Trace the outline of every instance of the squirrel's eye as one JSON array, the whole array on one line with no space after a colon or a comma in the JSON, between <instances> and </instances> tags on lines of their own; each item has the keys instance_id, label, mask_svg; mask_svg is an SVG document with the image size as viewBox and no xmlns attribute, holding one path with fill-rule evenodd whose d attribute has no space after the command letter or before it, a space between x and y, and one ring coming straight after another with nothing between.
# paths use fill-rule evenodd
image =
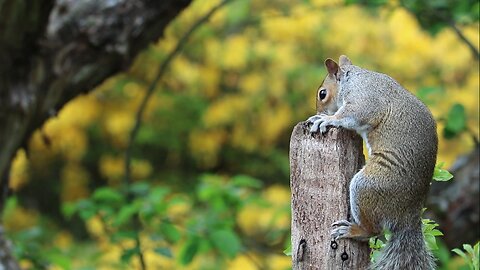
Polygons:
<instances>
[{"instance_id":1,"label":"squirrel's eye","mask_svg":"<svg viewBox=\"0 0 480 270\"><path fill-rule=\"evenodd\" d=\"M325 89L321 89L318 93L318 99L321 100L325 99L325 98L327 94L327 90Z\"/></svg>"}]
</instances>

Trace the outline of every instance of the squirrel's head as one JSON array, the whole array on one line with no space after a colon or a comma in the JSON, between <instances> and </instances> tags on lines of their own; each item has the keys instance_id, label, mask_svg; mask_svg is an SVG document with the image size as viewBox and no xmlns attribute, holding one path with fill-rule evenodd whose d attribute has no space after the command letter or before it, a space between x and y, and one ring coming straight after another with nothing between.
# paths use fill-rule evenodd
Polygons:
<instances>
[{"instance_id":1,"label":"squirrel's head","mask_svg":"<svg viewBox=\"0 0 480 270\"><path fill-rule=\"evenodd\" d=\"M316 104L316 108L318 113L324 113L330 115L334 114L338 109L337 102L338 84L342 72L340 67L346 65L352 65L352 63L347 56L341 55L339 59L340 66L333 60L329 58L325 60L325 66L328 72L328 74L325 78L317 91Z\"/></svg>"}]
</instances>

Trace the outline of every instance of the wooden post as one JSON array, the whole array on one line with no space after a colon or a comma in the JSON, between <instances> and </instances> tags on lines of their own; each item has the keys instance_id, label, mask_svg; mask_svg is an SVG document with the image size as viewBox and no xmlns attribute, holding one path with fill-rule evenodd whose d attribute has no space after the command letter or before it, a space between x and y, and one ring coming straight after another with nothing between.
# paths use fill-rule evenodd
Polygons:
<instances>
[{"instance_id":1,"label":"wooden post","mask_svg":"<svg viewBox=\"0 0 480 270\"><path fill-rule=\"evenodd\" d=\"M296 125L291 136L290 147L290 181L292 196L291 206L292 210L292 252L293 270L312 270L367 269L369 262L369 249L368 244L346 239L335 241L330 236L333 222L343 219L350 220L349 201L349 183L354 174L359 171L365 162L362 150L362 140L356 133L342 129L331 128L325 135L317 134L312 135L303 122Z\"/></svg>"}]
</instances>

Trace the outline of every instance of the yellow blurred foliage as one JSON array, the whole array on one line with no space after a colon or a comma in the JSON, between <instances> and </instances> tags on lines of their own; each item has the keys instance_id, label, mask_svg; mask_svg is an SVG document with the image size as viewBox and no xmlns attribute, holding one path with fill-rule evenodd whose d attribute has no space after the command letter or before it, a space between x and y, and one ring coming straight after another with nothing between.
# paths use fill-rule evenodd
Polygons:
<instances>
[{"instance_id":1,"label":"yellow blurred foliage","mask_svg":"<svg viewBox=\"0 0 480 270\"><path fill-rule=\"evenodd\" d=\"M115 185L119 183L122 179L125 173L125 159L122 157L113 156L109 155L105 155L100 158L99 165L99 170L102 176L106 178L110 185ZM133 159L131 163L131 175L133 180L143 180L151 175L153 168L150 162L146 160L137 159Z\"/></svg>"},{"instance_id":2,"label":"yellow blurred foliage","mask_svg":"<svg viewBox=\"0 0 480 270\"><path fill-rule=\"evenodd\" d=\"M122 158L114 157L109 155L105 155L100 158L99 164L99 168L101 175L109 180L110 184L112 184L119 181L119 180L124 174L125 170L124 163L124 159Z\"/></svg>"},{"instance_id":3,"label":"yellow blurred foliage","mask_svg":"<svg viewBox=\"0 0 480 270\"><path fill-rule=\"evenodd\" d=\"M257 138L260 138L265 144L263 145L269 147L276 142L284 131L291 127L292 121L292 117L291 108L285 105L281 105L277 107L263 108L259 118L257 132Z\"/></svg>"},{"instance_id":4,"label":"yellow blurred foliage","mask_svg":"<svg viewBox=\"0 0 480 270\"><path fill-rule=\"evenodd\" d=\"M236 35L228 38L225 42L225 47L223 53L223 67L227 69L237 70L245 68L248 60L247 49L249 46L249 42L244 35Z\"/></svg>"},{"instance_id":5,"label":"yellow blurred foliage","mask_svg":"<svg viewBox=\"0 0 480 270\"><path fill-rule=\"evenodd\" d=\"M230 95L224 97L221 99L212 103L208 108L203 117L203 121L207 127L214 127L227 124L234 122L237 118L236 116L245 112L249 109L249 105L248 100L237 95Z\"/></svg>"},{"instance_id":6,"label":"yellow blurred foliage","mask_svg":"<svg viewBox=\"0 0 480 270\"><path fill-rule=\"evenodd\" d=\"M256 266L258 265L253 261L252 260L250 256L242 255L236 257L229 263L228 270L255 270L260 269Z\"/></svg>"},{"instance_id":7,"label":"yellow blurred foliage","mask_svg":"<svg viewBox=\"0 0 480 270\"><path fill-rule=\"evenodd\" d=\"M272 229L287 229L290 225L290 219L289 212L280 210L283 209L289 208L290 202L290 191L285 186L277 185L272 185L262 192L262 197L271 204L271 207L263 207L254 203L246 205L240 212L237 217L237 223L244 233L251 235L262 234L262 233Z\"/></svg>"},{"instance_id":8,"label":"yellow blurred foliage","mask_svg":"<svg viewBox=\"0 0 480 270\"><path fill-rule=\"evenodd\" d=\"M214 67L208 66L204 67L199 67L201 75L199 79L200 79L204 95L209 98L212 98L218 95L220 78L220 71Z\"/></svg>"},{"instance_id":9,"label":"yellow blurred foliage","mask_svg":"<svg viewBox=\"0 0 480 270\"><path fill-rule=\"evenodd\" d=\"M283 254L274 254L276 255L271 255L267 257L265 261L266 261L267 269L276 270L286 270L291 269L292 261L291 257Z\"/></svg>"},{"instance_id":10,"label":"yellow blurred foliage","mask_svg":"<svg viewBox=\"0 0 480 270\"><path fill-rule=\"evenodd\" d=\"M58 118L67 123L71 125L76 125L81 127L85 127L90 124L97 119L100 113L100 104L94 95L80 95L67 104L59 113Z\"/></svg>"},{"instance_id":11,"label":"yellow blurred foliage","mask_svg":"<svg viewBox=\"0 0 480 270\"><path fill-rule=\"evenodd\" d=\"M3 220L3 224L6 230L15 232L16 231L20 231L31 227L37 224L39 215L36 211L30 210L20 206L17 206L13 211L9 211L8 215L4 216Z\"/></svg>"},{"instance_id":12,"label":"yellow blurred foliage","mask_svg":"<svg viewBox=\"0 0 480 270\"><path fill-rule=\"evenodd\" d=\"M74 163L67 163L67 165L62 168L60 177L62 182L60 195L63 202L67 202L76 201L83 198L88 197L89 193L88 185L90 177L88 171L84 168L78 164Z\"/></svg>"},{"instance_id":13,"label":"yellow blurred foliage","mask_svg":"<svg viewBox=\"0 0 480 270\"><path fill-rule=\"evenodd\" d=\"M190 133L189 142L189 146L193 156L199 161L202 166L207 168L212 167L217 164L218 156L219 152L222 147L227 135L226 132L220 129L215 130L205 131L195 131Z\"/></svg>"},{"instance_id":14,"label":"yellow blurred foliage","mask_svg":"<svg viewBox=\"0 0 480 270\"><path fill-rule=\"evenodd\" d=\"M134 122L134 116L131 111L117 110L109 111L105 117L108 118L104 122L104 126L106 133L113 139L113 143L121 147L125 147L127 144L129 139L130 131L133 126Z\"/></svg>"},{"instance_id":15,"label":"yellow blurred foliage","mask_svg":"<svg viewBox=\"0 0 480 270\"><path fill-rule=\"evenodd\" d=\"M177 202L171 205L170 206L167 210L167 215L170 219L175 220L179 220L177 219L182 218L189 215L192 210L192 206L188 199L188 197L179 195L174 195L178 198L184 198L179 202Z\"/></svg>"},{"instance_id":16,"label":"yellow blurred foliage","mask_svg":"<svg viewBox=\"0 0 480 270\"><path fill-rule=\"evenodd\" d=\"M150 162L146 160L140 159L134 159L131 164L132 168L132 178L135 180L144 180L150 176L153 170L153 168Z\"/></svg>"},{"instance_id":17,"label":"yellow blurred foliage","mask_svg":"<svg viewBox=\"0 0 480 270\"><path fill-rule=\"evenodd\" d=\"M62 249L66 250L67 249L71 246L74 241L71 234L70 233L65 231L60 231L55 237L54 241L54 245L59 248Z\"/></svg>"},{"instance_id":18,"label":"yellow blurred foliage","mask_svg":"<svg viewBox=\"0 0 480 270\"><path fill-rule=\"evenodd\" d=\"M290 203L290 190L284 186L282 185L277 184L275 185L269 186L263 193L262 197L275 206L288 206Z\"/></svg>"},{"instance_id":19,"label":"yellow blurred foliage","mask_svg":"<svg viewBox=\"0 0 480 270\"><path fill-rule=\"evenodd\" d=\"M92 236L97 238L99 239L103 239L108 236L107 235L105 230L103 221L102 221L101 217L97 216L94 216L87 221L86 224L87 229Z\"/></svg>"},{"instance_id":20,"label":"yellow blurred foliage","mask_svg":"<svg viewBox=\"0 0 480 270\"><path fill-rule=\"evenodd\" d=\"M240 88L242 90L247 94L254 94L263 89L264 85L263 84L264 80L263 76L260 75L262 74L254 73L250 73L252 74L247 74L241 79Z\"/></svg>"},{"instance_id":21,"label":"yellow blurred foliage","mask_svg":"<svg viewBox=\"0 0 480 270\"><path fill-rule=\"evenodd\" d=\"M12 188L15 192L17 190L27 183L29 178L28 169L29 163L26 156L25 150L21 149L19 150L18 150L12 162L12 165L9 184L11 189Z\"/></svg>"},{"instance_id":22,"label":"yellow blurred foliage","mask_svg":"<svg viewBox=\"0 0 480 270\"><path fill-rule=\"evenodd\" d=\"M68 160L77 161L81 159L84 156L88 142L88 139L86 135L84 130L80 127L69 123L68 119L58 118L51 118L45 123L43 128L45 135L51 143L49 146L53 152L61 155Z\"/></svg>"}]
</instances>

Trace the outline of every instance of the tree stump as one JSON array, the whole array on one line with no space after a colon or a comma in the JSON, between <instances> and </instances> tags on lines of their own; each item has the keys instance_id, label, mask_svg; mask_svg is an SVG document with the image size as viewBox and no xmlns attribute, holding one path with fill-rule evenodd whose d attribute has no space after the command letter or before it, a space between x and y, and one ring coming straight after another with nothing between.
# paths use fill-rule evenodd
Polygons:
<instances>
[{"instance_id":1,"label":"tree stump","mask_svg":"<svg viewBox=\"0 0 480 270\"><path fill-rule=\"evenodd\" d=\"M292 254L293 270L305 270L316 269L320 270L343 269L364 269L368 268L370 251L368 244L348 239L333 240L330 235L332 228L331 224L342 219L350 219L349 192L349 183L354 174L360 170L365 161L362 151L362 139L355 132L342 129L332 128L325 134L311 134L303 121L302 122L296 125L291 136L290 147L290 181L292 196L291 206L292 210Z\"/></svg>"}]
</instances>

